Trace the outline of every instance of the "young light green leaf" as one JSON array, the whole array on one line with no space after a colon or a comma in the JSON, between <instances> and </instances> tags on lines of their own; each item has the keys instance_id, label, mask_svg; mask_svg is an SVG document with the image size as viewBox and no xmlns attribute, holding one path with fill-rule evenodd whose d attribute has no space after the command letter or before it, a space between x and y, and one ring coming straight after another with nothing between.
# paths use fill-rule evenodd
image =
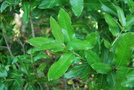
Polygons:
<instances>
[{"instance_id":1,"label":"young light green leaf","mask_svg":"<svg viewBox=\"0 0 134 90\"><path fill-rule=\"evenodd\" d=\"M30 4L28 2L24 2L22 6L23 11L24 11L23 17L23 21L26 25L29 21L29 10Z\"/></svg>"},{"instance_id":2,"label":"young light green leaf","mask_svg":"<svg viewBox=\"0 0 134 90\"><path fill-rule=\"evenodd\" d=\"M118 66L127 66L130 62L130 60L132 53L133 50L132 50L134 47L134 41L133 43L134 39L134 33L130 32L128 33L126 33L122 35L121 36L116 47L114 61L117 67Z\"/></svg>"},{"instance_id":3,"label":"young light green leaf","mask_svg":"<svg viewBox=\"0 0 134 90\"><path fill-rule=\"evenodd\" d=\"M93 45L89 42L86 40L82 40L84 41L77 39L75 39L73 40L69 42L68 41L67 48L69 50L86 50L94 48L93 47Z\"/></svg>"},{"instance_id":4,"label":"young light green leaf","mask_svg":"<svg viewBox=\"0 0 134 90\"><path fill-rule=\"evenodd\" d=\"M89 65L99 62L100 62L100 58L99 57L96 53L91 50L87 50L89 51L85 51L85 58L86 58Z\"/></svg>"},{"instance_id":5,"label":"young light green leaf","mask_svg":"<svg viewBox=\"0 0 134 90\"><path fill-rule=\"evenodd\" d=\"M71 19L68 13L63 9L62 8L59 12L58 19L60 25L62 29L62 31L64 35L65 42L71 41L74 37L75 39L75 36L72 25L71 26L72 22L71 24Z\"/></svg>"},{"instance_id":6,"label":"young light green leaf","mask_svg":"<svg viewBox=\"0 0 134 90\"><path fill-rule=\"evenodd\" d=\"M84 5L84 1L82 0L70 0L70 3L73 11L75 15L79 17L81 14L83 10L84 6L82 5Z\"/></svg>"},{"instance_id":7,"label":"young light green leaf","mask_svg":"<svg viewBox=\"0 0 134 90\"><path fill-rule=\"evenodd\" d=\"M51 66L48 72L48 80L54 80L60 78L67 70L71 64L73 60L75 57L72 53L66 53L60 57L60 59Z\"/></svg>"},{"instance_id":8,"label":"young light green leaf","mask_svg":"<svg viewBox=\"0 0 134 90\"><path fill-rule=\"evenodd\" d=\"M126 18L124 14L124 11L118 6L116 6L116 8L119 20L123 27L124 26L125 28L126 24Z\"/></svg>"},{"instance_id":9,"label":"young light green leaf","mask_svg":"<svg viewBox=\"0 0 134 90\"><path fill-rule=\"evenodd\" d=\"M50 24L52 29L52 33L57 41L61 43L64 43L64 37L62 31L62 30L59 25L53 17L50 17Z\"/></svg>"},{"instance_id":10,"label":"young light green leaf","mask_svg":"<svg viewBox=\"0 0 134 90\"><path fill-rule=\"evenodd\" d=\"M106 74L112 70L112 68L109 64L103 63L95 63L90 66L95 70L96 70L97 73Z\"/></svg>"}]
</instances>

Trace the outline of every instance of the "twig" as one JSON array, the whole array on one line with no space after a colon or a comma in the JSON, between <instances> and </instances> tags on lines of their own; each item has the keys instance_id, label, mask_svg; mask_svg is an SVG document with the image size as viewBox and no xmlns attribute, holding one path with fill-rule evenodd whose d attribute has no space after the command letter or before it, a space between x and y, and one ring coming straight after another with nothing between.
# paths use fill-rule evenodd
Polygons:
<instances>
[{"instance_id":1,"label":"twig","mask_svg":"<svg viewBox=\"0 0 134 90\"><path fill-rule=\"evenodd\" d=\"M34 38L35 37L35 33L33 23L31 15L30 16L30 20L32 33L32 37Z\"/></svg>"},{"instance_id":2,"label":"twig","mask_svg":"<svg viewBox=\"0 0 134 90\"><path fill-rule=\"evenodd\" d=\"M117 37L115 39L112 44L112 47L118 39L122 33L122 30Z\"/></svg>"},{"instance_id":3,"label":"twig","mask_svg":"<svg viewBox=\"0 0 134 90\"><path fill-rule=\"evenodd\" d=\"M2 29L2 34L4 38L6 45L11 57L14 58L14 56L9 45L7 41L7 39L5 35L3 30ZM17 64L16 62L16 66L19 68L18 62Z\"/></svg>"},{"instance_id":4,"label":"twig","mask_svg":"<svg viewBox=\"0 0 134 90\"><path fill-rule=\"evenodd\" d=\"M22 47L23 53L24 54L26 54L24 45L26 44L23 44L21 40L18 38L18 41Z\"/></svg>"},{"instance_id":5,"label":"twig","mask_svg":"<svg viewBox=\"0 0 134 90\"><path fill-rule=\"evenodd\" d=\"M67 86L66 79L62 79L64 80L64 90L67 90Z\"/></svg>"},{"instance_id":6,"label":"twig","mask_svg":"<svg viewBox=\"0 0 134 90\"><path fill-rule=\"evenodd\" d=\"M0 46L0 48L4 48L7 49L7 47L5 46Z\"/></svg>"},{"instance_id":7,"label":"twig","mask_svg":"<svg viewBox=\"0 0 134 90\"><path fill-rule=\"evenodd\" d=\"M45 84L46 90L49 90L49 88L46 82Z\"/></svg>"},{"instance_id":8,"label":"twig","mask_svg":"<svg viewBox=\"0 0 134 90\"><path fill-rule=\"evenodd\" d=\"M8 43L5 35L3 30L2 29L2 34L4 38L6 45L11 57L14 58L14 56Z\"/></svg>"}]
</instances>

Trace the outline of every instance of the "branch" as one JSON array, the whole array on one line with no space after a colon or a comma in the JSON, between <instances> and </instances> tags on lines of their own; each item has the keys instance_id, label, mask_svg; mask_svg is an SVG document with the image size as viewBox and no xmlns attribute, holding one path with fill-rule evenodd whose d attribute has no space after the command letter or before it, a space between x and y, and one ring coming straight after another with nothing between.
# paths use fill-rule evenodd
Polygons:
<instances>
[{"instance_id":1,"label":"branch","mask_svg":"<svg viewBox=\"0 0 134 90\"><path fill-rule=\"evenodd\" d=\"M33 23L31 15L30 16L30 20L32 33L32 37L34 38L35 37L35 33Z\"/></svg>"},{"instance_id":2,"label":"branch","mask_svg":"<svg viewBox=\"0 0 134 90\"><path fill-rule=\"evenodd\" d=\"M2 34L4 38L6 45L11 57L14 58L14 56L9 45L7 41L7 39L5 35L3 30L2 29Z\"/></svg>"}]
</instances>

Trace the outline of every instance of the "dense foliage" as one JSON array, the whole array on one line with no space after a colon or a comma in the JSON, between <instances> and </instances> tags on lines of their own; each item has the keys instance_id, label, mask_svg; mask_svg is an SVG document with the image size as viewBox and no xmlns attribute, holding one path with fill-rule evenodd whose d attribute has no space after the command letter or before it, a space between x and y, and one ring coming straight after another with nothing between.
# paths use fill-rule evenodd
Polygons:
<instances>
[{"instance_id":1,"label":"dense foliage","mask_svg":"<svg viewBox=\"0 0 134 90\"><path fill-rule=\"evenodd\" d=\"M0 90L66 90L81 90L85 89L94 90L134 90L134 0L0 0Z\"/></svg>"}]
</instances>

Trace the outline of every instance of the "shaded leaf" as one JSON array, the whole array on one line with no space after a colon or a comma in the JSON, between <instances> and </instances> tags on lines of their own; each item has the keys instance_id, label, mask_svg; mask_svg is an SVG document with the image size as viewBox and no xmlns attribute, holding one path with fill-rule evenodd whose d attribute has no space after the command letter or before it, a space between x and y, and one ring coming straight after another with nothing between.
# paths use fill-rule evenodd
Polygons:
<instances>
[{"instance_id":1,"label":"shaded leaf","mask_svg":"<svg viewBox=\"0 0 134 90\"><path fill-rule=\"evenodd\" d=\"M89 76L91 68L90 68L88 64L82 64L74 66L71 70L66 73L65 73L64 77L68 79L73 78L78 78L87 79Z\"/></svg>"},{"instance_id":2,"label":"shaded leaf","mask_svg":"<svg viewBox=\"0 0 134 90\"><path fill-rule=\"evenodd\" d=\"M9 3L6 1L4 1L1 5L0 9L1 13L9 6Z\"/></svg>"},{"instance_id":3,"label":"shaded leaf","mask_svg":"<svg viewBox=\"0 0 134 90\"><path fill-rule=\"evenodd\" d=\"M8 75L7 71L3 65L0 65L0 78L8 77L6 76Z\"/></svg>"}]
</instances>

